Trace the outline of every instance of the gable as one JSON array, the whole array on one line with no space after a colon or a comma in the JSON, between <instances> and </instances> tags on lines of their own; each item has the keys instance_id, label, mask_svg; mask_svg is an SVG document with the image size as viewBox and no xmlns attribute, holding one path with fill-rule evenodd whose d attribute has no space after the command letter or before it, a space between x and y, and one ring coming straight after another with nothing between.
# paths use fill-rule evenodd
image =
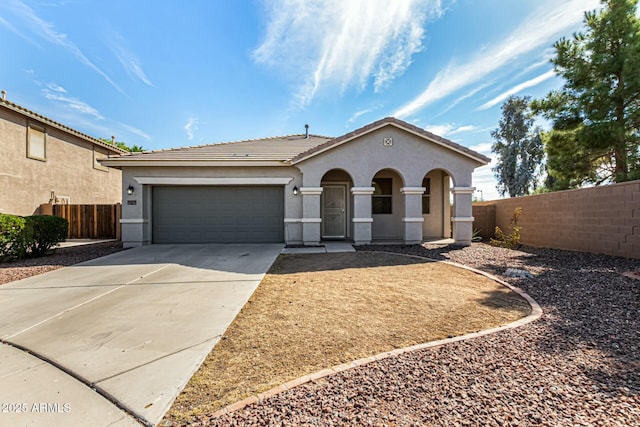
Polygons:
<instances>
[{"instance_id":1,"label":"gable","mask_svg":"<svg viewBox=\"0 0 640 427\"><path fill-rule=\"evenodd\" d=\"M291 160L292 164L295 164L324 153L355 140L364 138L371 134L382 130L395 128L403 131L436 146L439 146L456 154L467 158L477 163L477 166L487 165L491 159L466 147L462 146L458 144L403 121L392 117L387 117L342 136L312 148L300 154Z\"/></svg>"}]
</instances>

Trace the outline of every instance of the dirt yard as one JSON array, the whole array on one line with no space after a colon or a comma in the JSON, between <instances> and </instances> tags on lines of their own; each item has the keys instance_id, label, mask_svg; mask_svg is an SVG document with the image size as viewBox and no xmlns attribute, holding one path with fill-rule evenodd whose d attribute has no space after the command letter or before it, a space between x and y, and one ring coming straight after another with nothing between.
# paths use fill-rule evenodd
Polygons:
<instances>
[{"instance_id":1,"label":"dirt yard","mask_svg":"<svg viewBox=\"0 0 640 427\"><path fill-rule=\"evenodd\" d=\"M505 324L530 314L530 306L517 295L502 285L481 275L443 263L394 254L365 252L341 254L283 255L277 260L254 294L171 408L166 417L167 421L184 422L196 416L209 413L249 396L266 390L303 375L329 367L393 349L477 331Z\"/></svg>"}]
</instances>

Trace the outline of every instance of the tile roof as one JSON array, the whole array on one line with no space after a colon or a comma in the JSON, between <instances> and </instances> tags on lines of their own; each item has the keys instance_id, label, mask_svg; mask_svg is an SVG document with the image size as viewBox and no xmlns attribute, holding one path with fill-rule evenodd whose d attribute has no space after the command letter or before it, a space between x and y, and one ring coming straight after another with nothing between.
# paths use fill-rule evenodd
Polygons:
<instances>
[{"instance_id":1,"label":"tile roof","mask_svg":"<svg viewBox=\"0 0 640 427\"><path fill-rule=\"evenodd\" d=\"M388 125L395 126L422 137L473 159L482 165L491 162L489 158L468 148L429 132L416 126L395 118L387 117L342 136L335 138L310 134L308 139L302 134L239 141L169 149L128 153L118 156L112 156L106 161L110 166L132 164L142 161L179 162L252 161L289 163L295 164L362 135Z\"/></svg>"},{"instance_id":2,"label":"tile roof","mask_svg":"<svg viewBox=\"0 0 640 427\"><path fill-rule=\"evenodd\" d=\"M330 148L387 125L394 125L424 137L438 144L442 145L467 156L475 159L481 163L489 163L491 159L475 151L427 131L417 126L393 117L386 117L344 135L311 148L308 150L299 154L290 161L294 164L320 153Z\"/></svg>"},{"instance_id":3,"label":"tile roof","mask_svg":"<svg viewBox=\"0 0 640 427\"><path fill-rule=\"evenodd\" d=\"M286 162L299 154L333 139L325 136L311 135L307 139L304 134L240 141L170 149L131 153L116 157L109 158L124 163L142 160L147 161L208 161L229 160L276 161Z\"/></svg>"},{"instance_id":4,"label":"tile roof","mask_svg":"<svg viewBox=\"0 0 640 427\"><path fill-rule=\"evenodd\" d=\"M53 127L80 138L86 141L105 148L115 153L122 154L128 152L110 144L76 130L26 108L5 99L0 98L0 106L18 113L24 116L38 121L43 124Z\"/></svg>"}]
</instances>

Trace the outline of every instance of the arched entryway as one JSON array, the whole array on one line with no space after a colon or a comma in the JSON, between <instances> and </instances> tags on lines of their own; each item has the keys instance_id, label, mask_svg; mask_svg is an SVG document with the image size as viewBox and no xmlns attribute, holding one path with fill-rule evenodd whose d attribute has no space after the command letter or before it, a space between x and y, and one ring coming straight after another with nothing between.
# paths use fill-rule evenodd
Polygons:
<instances>
[{"instance_id":1,"label":"arched entryway","mask_svg":"<svg viewBox=\"0 0 640 427\"><path fill-rule=\"evenodd\" d=\"M450 191L453 185L451 177L447 171L440 169L435 169L428 172L423 178L422 185L425 189L422 199L423 235L423 240L431 240L451 237L451 195Z\"/></svg>"},{"instance_id":2,"label":"arched entryway","mask_svg":"<svg viewBox=\"0 0 640 427\"><path fill-rule=\"evenodd\" d=\"M353 213L353 202L351 192L353 185L353 181L350 175L342 169L333 169L324 174L321 180L322 193L321 198L321 238L324 240L331 240L350 239L353 235L352 223Z\"/></svg>"},{"instance_id":3,"label":"arched entryway","mask_svg":"<svg viewBox=\"0 0 640 427\"><path fill-rule=\"evenodd\" d=\"M404 184L403 179L399 173L391 169L384 169L379 171L374 175L371 185L374 190L372 197L372 239L379 241L395 241L402 242L404 239L403 219L404 215L404 200L401 190Z\"/></svg>"}]
</instances>

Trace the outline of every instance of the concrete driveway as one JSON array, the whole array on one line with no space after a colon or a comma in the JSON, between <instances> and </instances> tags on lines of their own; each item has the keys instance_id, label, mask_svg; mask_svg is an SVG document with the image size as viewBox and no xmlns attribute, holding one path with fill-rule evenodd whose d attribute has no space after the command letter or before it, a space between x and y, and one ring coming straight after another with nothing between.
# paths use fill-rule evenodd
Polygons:
<instances>
[{"instance_id":1,"label":"concrete driveway","mask_svg":"<svg viewBox=\"0 0 640 427\"><path fill-rule=\"evenodd\" d=\"M0 286L0 337L5 341L33 352L61 366L82 381L97 388L147 423L157 424L173 401L251 295L282 249L282 244L211 244L207 245L152 245L128 250L70 267ZM18 350L2 344L0 360L14 360L16 367L0 369L0 403L22 398L29 405L38 401L68 403L72 410L44 418L47 424L71 425L69 417L90 409L96 394L86 385L86 401L62 402L59 395L48 397L35 393L38 378L56 383L44 374L35 378L33 395L16 396L13 390L26 371L16 360L33 356L15 354ZM43 414L0 413L0 423L39 424ZM114 406L105 409L104 425L114 422L128 424L132 418L122 418L122 412ZM30 361L27 365L55 371L59 377L62 371ZM59 381L71 381L63 375ZM68 399L83 399L70 395Z\"/></svg>"}]
</instances>

